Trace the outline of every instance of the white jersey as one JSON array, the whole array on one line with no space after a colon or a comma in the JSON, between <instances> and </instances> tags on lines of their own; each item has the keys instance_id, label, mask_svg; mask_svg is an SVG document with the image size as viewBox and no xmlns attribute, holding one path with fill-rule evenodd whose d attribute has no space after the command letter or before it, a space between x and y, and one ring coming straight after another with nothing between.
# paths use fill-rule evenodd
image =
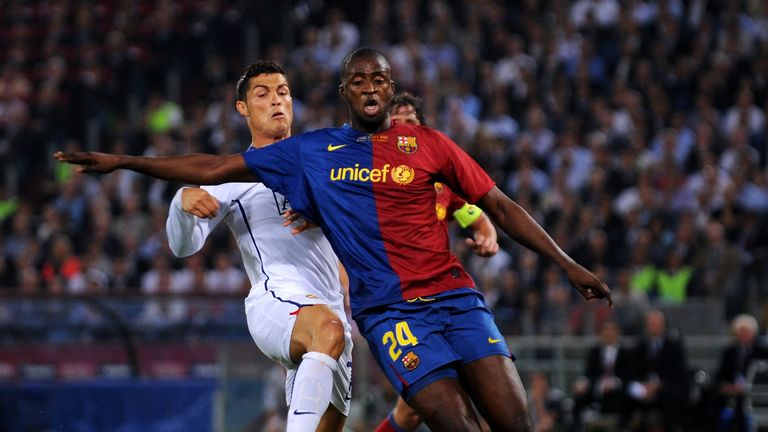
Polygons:
<instances>
[{"instance_id":1,"label":"white jersey","mask_svg":"<svg viewBox=\"0 0 768 432\"><path fill-rule=\"evenodd\" d=\"M264 354L289 369L286 378L286 401L291 402L297 366L290 357L290 340L299 307L314 304L327 304L343 323L345 334L345 345L334 372L331 402L344 416L349 414L351 393L352 338L343 303L343 290L339 279L338 260L320 229L311 229L294 236L289 228L283 226L284 214L289 208L287 200L259 183L230 183L202 188L219 201L220 207L216 217L209 219L198 218L184 211L181 204L181 189L176 193L170 207L166 228L170 248L175 255L180 257L192 255L202 248L208 235L223 219L236 237L245 268L251 283L251 289L245 301L245 312L249 330L256 344Z\"/></svg>"},{"instance_id":2,"label":"white jersey","mask_svg":"<svg viewBox=\"0 0 768 432\"><path fill-rule=\"evenodd\" d=\"M290 229L283 226L284 219L283 214L290 208L286 198L259 183L233 183L202 187L219 201L220 207L216 217L209 219L198 218L182 210L180 189L173 198L166 225L170 248L177 257L189 256L200 250L211 231L224 219L236 238L251 285L249 297L258 296L268 293L279 298L302 294L315 297L330 304L343 305L343 292L339 280L338 261L329 243L320 229L310 229L298 235L291 234Z\"/></svg>"}]
</instances>

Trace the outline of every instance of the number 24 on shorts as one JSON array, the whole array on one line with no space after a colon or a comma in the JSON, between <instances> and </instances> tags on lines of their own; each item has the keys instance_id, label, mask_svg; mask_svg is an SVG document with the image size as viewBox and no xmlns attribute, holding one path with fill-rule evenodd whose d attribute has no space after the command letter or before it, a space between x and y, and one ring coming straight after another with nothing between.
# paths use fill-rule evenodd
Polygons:
<instances>
[{"instance_id":1,"label":"number 24 on shorts","mask_svg":"<svg viewBox=\"0 0 768 432\"><path fill-rule=\"evenodd\" d=\"M389 331L384 334L382 338L382 344L388 346L389 354L393 361L396 361L402 354L400 347L409 346L414 346L418 344L418 339L413 334L406 321L400 321L395 324L395 331Z\"/></svg>"}]
</instances>

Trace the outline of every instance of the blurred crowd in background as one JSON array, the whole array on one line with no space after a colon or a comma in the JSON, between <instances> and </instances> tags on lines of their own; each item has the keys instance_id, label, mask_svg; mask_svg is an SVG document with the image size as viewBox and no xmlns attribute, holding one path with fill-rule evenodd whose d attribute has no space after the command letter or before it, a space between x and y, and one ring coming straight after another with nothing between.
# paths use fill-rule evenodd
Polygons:
<instances>
[{"instance_id":1,"label":"blurred crowd in background","mask_svg":"<svg viewBox=\"0 0 768 432\"><path fill-rule=\"evenodd\" d=\"M603 277L614 291L615 313L624 334L637 334L642 328L642 310L653 304L680 304L697 297L722 300L722 320L750 311L764 324L768 311L768 158L766 115L768 100L768 4L761 0L534 0L511 2L488 0L256 1L2 0L0 10L0 292L34 296L161 294L245 295L249 289L236 246L227 230L219 229L200 254L179 261L169 252L164 232L168 203L179 185L124 172L99 177L79 175L51 158L54 150L92 150L156 156L191 152L234 153L249 145L248 129L234 108L235 82L246 65L259 58L276 61L288 71L295 113L293 133L343 124L349 115L337 92L339 62L353 48L371 45L389 56L396 87L422 97L428 124L448 134L492 175L499 187L530 212L571 256ZM500 238L501 252L491 259L476 258L457 241L456 251L478 283L506 335L594 334L602 318L611 314L604 304L587 304L571 289L559 270L508 239ZM190 309L181 304L146 311L146 320L185 320Z\"/></svg>"}]
</instances>

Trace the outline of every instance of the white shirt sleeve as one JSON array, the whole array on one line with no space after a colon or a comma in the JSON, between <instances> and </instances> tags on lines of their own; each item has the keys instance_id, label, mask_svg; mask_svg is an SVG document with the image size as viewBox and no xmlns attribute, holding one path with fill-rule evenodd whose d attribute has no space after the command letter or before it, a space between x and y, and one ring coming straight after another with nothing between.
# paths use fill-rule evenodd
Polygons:
<instances>
[{"instance_id":1,"label":"white shirt sleeve","mask_svg":"<svg viewBox=\"0 0 768 432\"><path fill-rule=\"evenodd\" d=\"M212 191L206 188L219 202L220 207L215 217L210 219L199 218L183 210L182 207L181 195L184 188L180 188L176 193L170 205L168 216L166 223L166 231L170 248L176 257L185 257L194 254L202 248L208 235L228 213L228 203L212 193Z\"/></svg>"}]
</instances>

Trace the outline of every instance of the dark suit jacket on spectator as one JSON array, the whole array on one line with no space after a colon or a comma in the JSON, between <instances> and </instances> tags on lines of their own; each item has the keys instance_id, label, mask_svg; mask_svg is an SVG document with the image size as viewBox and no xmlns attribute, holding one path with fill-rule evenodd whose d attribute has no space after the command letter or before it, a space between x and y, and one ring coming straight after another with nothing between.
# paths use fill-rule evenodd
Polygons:
<instances>
[{"instance_id":1,"label":"dark suit jacket on spectator","mask_svg":"<svg viewBox=\"0 0 768 432\"><path fill-rule=\"evenodd\" d=\"M595 346L590 351L587 360L585 374L590 382L590 389L589 394L592 401L600 403L601 413L610 413L619 414L623 412L625 406L626 390L632 376L632 353L631 349L623 346L619 347L614 363L612 368L606 368L603 361L603 346ZM612 391L604 393L600 392L597 387L603 378L608 376L612 376L620 379L620 386Z\"/></svg>"}]
</instances>

